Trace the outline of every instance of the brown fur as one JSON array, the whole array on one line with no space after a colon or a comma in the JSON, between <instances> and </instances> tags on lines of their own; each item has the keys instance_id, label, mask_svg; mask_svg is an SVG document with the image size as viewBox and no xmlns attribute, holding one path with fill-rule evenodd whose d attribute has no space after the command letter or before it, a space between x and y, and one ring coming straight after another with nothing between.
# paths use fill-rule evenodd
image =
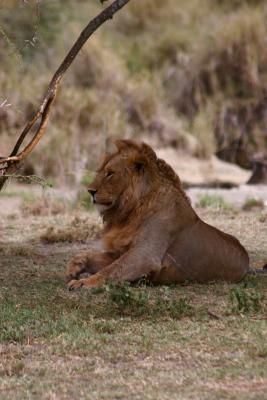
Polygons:
<instances>
[{"instance_id":1,"label":"brown fur","mask_svg":"<svg viewBox=\"0 0 267 400\"><path fill-rule=\"evenodd\" d=\"M94 181L89 188L95 202L99 207L105 225L102 240L104 249L103 253L84 253L76 255L68 264L66 273L70 288L91 287L99 286L108 280L123 281L133 281L146 275L155 284L181 283L187 280L202 282L221 280L236 282L242 279L249 269L248 254L237 239L205 223L198 217L181 187L180 179L173 170L165 161L158 159L154 151L147 145L125 140L115 142L116 147L105 156ZM89 278L77 280L81 273L86 271L92 274Z\"/></svg>"}]
</instances>

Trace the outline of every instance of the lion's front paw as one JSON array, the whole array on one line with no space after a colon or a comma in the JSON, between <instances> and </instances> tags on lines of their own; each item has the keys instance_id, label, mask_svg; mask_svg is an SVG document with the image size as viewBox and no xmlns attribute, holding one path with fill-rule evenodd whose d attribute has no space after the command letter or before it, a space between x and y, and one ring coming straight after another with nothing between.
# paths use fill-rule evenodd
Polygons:
<instances>
[{"instance_id":1,"label":"lion's front paw","mask_svg":"<svg viewBox=\"0 0 267 400\"><path fill-rule=\"evenodd\" d=\"M68 283L68 287L70 291L72 290L76 290L81 289L84 285L83 281L84 281L83 279L79 280L75 279L73 279Z\"/></svg>"},{"instance_id":2,"label":"lion's front paw","mask_svg":"<svg viewBox=\"0 0 267 400\"><path fill-rule=\"evenodd\" d=\"M67 270L65 274L66 278L66 281L67 283L73 280L77 280L80 274L80 273L73 271L71 271Z\"/></svg>"},{"instance_id":3,"label":"lion's front paw","mask_svg":"<svg viewBox=\"0 0 267 400\"><path fill-rule=\"evenodd\" d=\"M88 278L77 280L71 280L68 284L69 290L74 290L79 289L83 287L89 288L93 288L100 287L105 281L103 277L99 274L97 274Z\"/></svg>"},{"instance_id":4,"label":"lion's front paw","mask_svg":"<svg viewBox=\"0 0 267 400\"><path fill-rule=\"evenodd\" d=\"M76 279L86 270L85 266L85 262L81 256L76 256L68 263L65 274L67 282L72 281L70 280Z\"/></svg>"}]
</instances>

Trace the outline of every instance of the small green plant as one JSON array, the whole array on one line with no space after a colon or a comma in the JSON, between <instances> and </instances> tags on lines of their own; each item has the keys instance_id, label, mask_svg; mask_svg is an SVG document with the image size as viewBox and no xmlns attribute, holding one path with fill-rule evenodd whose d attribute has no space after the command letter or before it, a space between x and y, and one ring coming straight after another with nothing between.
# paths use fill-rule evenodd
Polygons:
<instances>
[{"instance_id":1,"label":"small green plant","mask_svg":"<svg viewBox=\"0 0 267 400\"><path fill-rule=\"evenodd\" d=\"M171 301L169 307L170 316L175 319L180 319L183 317L185 317L192 316L193 308L185 297L180 299Z\"/></svg>"},{"instance_id":2,"label":"small green plant","mask_svg":"<svg viewBox=\"0 0 267 400\"><path fill-rule=\"evenodd\" d=\"M155 301L151 297L151 292L146 286L136 287L127 282L121 283L117 283L109 282L104 289L107 295L106 300L108 306L112 308L115 306L116 311L120 314L129 314L137 316L145 315L153 319L162 317L163 316L169 317L175 319L180 319L184 317L192 316L193 312L193 308L189 303L187 299L183 298L175 299L174 294L169 287L163 287L158 291ZM94 294L103 293L102 289L100 292L94 290Z\"/></svg>"},{"instance_id":3,"label":"small green plant","mask_svg":"<svg viewBox=\"0 0 267 400\"><path fill-rule=\"evenodd\" d=\"M252 288L255 289L260 290L260 289L264 283L262 279L262 276L255 274L257 275L248 275L243 279L242 284L241 284L243 288L252 289Z\"/></svg>"},{"instance_id":4,"label":"small green plant","mask_svg":"<svg viewBox=\"0 0 267 400\"><path fill-rule=\"evenodd\" d=\"M193 307L191 306L186 298L173 299L172 293L169 287L164 287L159 291L158 296L154 305L155 306L150 308L150 312L152 316L156 316L165 314L169 315L172 319L180 319L184 317L190 316L192 315Z\"/></svg>"},{"instance_id":5,"label":"small green plant","mask_svg":"<svg viewBox=\"0 0 267 400\"><path fill-rule=\"evenodd\" d=\"M124 311L127 310L132 312L136 312L138 314L143 314L147 307L149 299L149 293L146 291L140 291L136 292L133 288L131 288L129 283L127 282L116 284L111 282L106 285L105 289L108 295L107 302L113 305L115 304L120 311Z\"/></svg>"},{"instance_id":6,"label":"small green plant","mask_svg":"<svg viewBox=\"0 0 267 400\"><path fill-rule=\"evenodd\" d=\"M225 201L221 196L215 195L203 194L205 195L200 196L199 199L197 206L203 208L209 208L207 207L216 208L220 208L226 210L232 209L231 208L231 206L227 203Z\"/></svg>"},{"instance_id":7,"label":"small green plant","mask_svg":"<svg viewBox=\"0 0 267 400\"><path fill-rule=\"evenodd\" d=\"M247 198L242 207L243 210L246 211L250 211L254 209L263 209L264 207L264 203L262 199L251 198Z\"/></svg>"},{"instance_id":8,"label":"small green plant","mask_svg":"<svg viewBox=\"0 0 267 400\"><path fill-rule=\"evenodd\" d=\"M260 311L262 307L263 295L260 293L253 291L255 292L248 292L243 288L239 286L234 288L233 288L230 293L230 300L232 307L232 311L236 313L243 313L256 312Z\"/></svg>"}]
</instances>

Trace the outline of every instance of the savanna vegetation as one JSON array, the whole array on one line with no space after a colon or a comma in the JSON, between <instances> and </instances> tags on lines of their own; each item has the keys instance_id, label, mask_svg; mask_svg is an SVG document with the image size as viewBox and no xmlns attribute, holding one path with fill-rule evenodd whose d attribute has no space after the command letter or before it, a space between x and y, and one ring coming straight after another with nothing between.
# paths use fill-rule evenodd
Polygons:
<instances>
[{"instance_id":1,"label":"savanna vegetation","mask_svg":"<svg viewBox=\"0 0 267 400\"><path fill-rule=\"evenodd\" d=\"M236 285L217 283L206 285L188 284L170 287L151 287L144 281L134 286L109 284L100 289L75 292L67 292L64 276L65 265L69 258L78 251L90 248L93 238L97 238L100 226L97 214L62 208L62 203L48 198L31 197L24 192L22 208L17 213L1 219L0 270L0 399L182 399L266 399L267 378L266 371L267 349L266 345L267 323L267 280L264 276L250 277ZM252 265L259 267L267 260L266 229L267 216L265 210L242 211L226 207L222 202L214 201L210 198L209 202L202 199L197 211L205 220L230 233L237 235L250 253ZM1 196L15 196L9 189Z\"/></svg>"},{"instance_id":2,"label":"savanna vegetation","mask_svg":"<svg viewBox=\"0 0 267 400\"><path fill-rule=\"evenodd\" d=\"M232 141L242 136L249 151L265 152L267 139L265 111L267 76L267 60L265 48L267 33L267 6L264 1L166 0L131 1L124 10L98 31L88 43L67 75L59 96L47 134L41 145L29 160L25 168L40 175L57 177L62 182L80 182L82 168L92 169L97 155L101 151L104 137L116 135L126 137L147 139L150 143L175 146L199 157L207 157ZM82 28L102 8L97 0L73 2L69 1L47 1L43 2L10 0L1 2L0 15L0 53L1 69L0 74L1 96L0 121L1 155L6 155L25 122L35 109L54 71Z\"/></svg>"},{"instance_id":3,"label":"savanna vegetation","mask_svg":"<svg viewBox=\"0 0 267 400\"><path fill-rule=\"evenodd\" d=\"M266 153L267 139L265 106L267 82L267 5L265 0L131 0L129 4L91 38L65 77L45 136L25 164L19 174L35 174L46 179L41 195L35 186L9 185L0 193L0 399L169 399L246 400L267 399L267 276L251 276L238 284L212 283L208 285L188 284L170 287L151 287L145 280L136 285L107 285L99 290L68 292L64 280L65 265L73 254L91 247L101 228L100 219L92 209L86 190L106 137L118 136L146 140L154 146L171 147L190 155L208 159L213 153L242 135L248 152ZM8 155L21 130L36 108L53 73L84 26L102 7L98 0L23 0L0 0L0 156ZM198 213L204 220L237 237L249 252L252 266L258 268L267 262L267 222L266 203L252 191L238 205L225 199L222 192L202 192L194 201ZM47 189L51 180L55 183L56 191Z\"/></svg>"}]
</instances>

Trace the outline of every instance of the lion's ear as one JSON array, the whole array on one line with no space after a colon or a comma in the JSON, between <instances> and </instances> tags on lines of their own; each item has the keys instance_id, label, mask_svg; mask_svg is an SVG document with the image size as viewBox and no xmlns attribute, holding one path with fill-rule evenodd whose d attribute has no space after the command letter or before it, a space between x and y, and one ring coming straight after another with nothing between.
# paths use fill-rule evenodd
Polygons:
<instances>
[{"instance_id":1,"label":"lion's ear","mask_svg":"<svg viewBox=\"0 0 267 400\"><path fill-rule=\"evenodd\" d=\"M157 157L156 154L150 146L144 143L142 143L142 144L138 146L137 151L131 152L133 153L129 155L128 159L130 167L134 170L140 174L140 173L144 173L147 169L149 169L153 168L157 161Z\"/></svg>"},{"instance_id":2,"label":"lion's ear","mask_svg":"<svg viewBox=\"0 0 267 400\"><path fill-rule=\"evenodd\" d=\"M120 139L122 140L117 140L116 139L115 144L119 152L135 150L138 151L140 151L140 146L135 142L131 140L127 139Z\"/></svg>"},{"instance_id":3,"label":"lion's ear","mask_svg":"<svg viewBox=\"0 0 267 400\"><path fill-rule=\"evenodd\" d=\"M146 160L144 159L139 159L134 162L134 166L135 170L139 173L143 173L145 170L146 164Z\"/></svg>"},{"instance_id":4,"label":"lion's ear","mask_svg":"<svg viewBox=\"0 0 267 400\"><path fill-rule=\"evenodd\" d=\"M110 155L109 156L114 154L117 153L118 150L116 145L114 141L114 140L110 139L112 138L107 138L105 144L105 151L106 155Z\"/></svg>"}]
</instances>

